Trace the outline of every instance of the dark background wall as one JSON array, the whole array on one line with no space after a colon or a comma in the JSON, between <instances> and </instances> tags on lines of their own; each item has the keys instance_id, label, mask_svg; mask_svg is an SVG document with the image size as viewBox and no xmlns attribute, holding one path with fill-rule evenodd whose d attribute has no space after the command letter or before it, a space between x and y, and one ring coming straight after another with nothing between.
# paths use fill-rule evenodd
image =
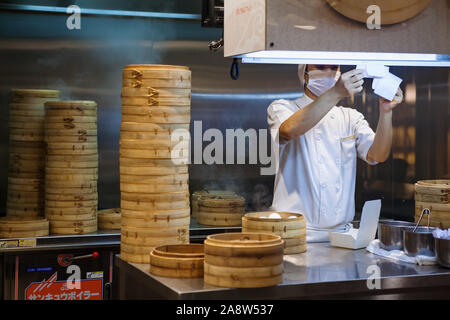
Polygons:
<instances>
[{"instance_id":1,"label":"dark background wall","mask_svg":"<svg viewBox=\"0 0 450 320\"><path fill-rule=\"evenodd\" d=\"M60 89L65 99L94 100L99 103L99 208L116 207L120 205L118 158L120 123L120 109L121 69L128 64L156 63L186 65L193 71L192 88L192 121L202 121L203 129L216 128L224 132L226 128L258 129L267 128L266 109L272 100L283 98L293 99L301 95L296 65L241 65L241 79L234 81L229 78L230 59L223 58L223 51L212 55L208 50L208 42L221 37L221 30L200 27L200 21L131 18L100 16L81 16L81 30L70 31L66 27L67 15L34 13L0 10L0 212L4 212L7 186L8 138L8 109L9 91L13 88L37 88ZM392 72L403 78L402 88L410 87L410 101L398 107L393 115L396 131L393 154L388 162L372 168L361 162L358 163L357 202L359 209L364 200L383 196L383 216L413 219L412 183L420 179L450 177L449 136L450 111L449 103L448 68L392 68ZM260 210L270 205L273 189L273 176L260 176L260 165L200 165L190 165L190 186L192 192L204 187L233 189L246 197L249 210ZM2 3L31 3L35 5L51 5L63 7L74 3L82 7L201 14L201 1L123 1L2 1ZM378 98L368 91L350 100L342 101L343 105L355 107L365 115L375 130L378 117ZM411 92L416 92L415 100L411 99ZM366 87L370 89L371 84L368 80Z\"/></svg>"}]
</instances>

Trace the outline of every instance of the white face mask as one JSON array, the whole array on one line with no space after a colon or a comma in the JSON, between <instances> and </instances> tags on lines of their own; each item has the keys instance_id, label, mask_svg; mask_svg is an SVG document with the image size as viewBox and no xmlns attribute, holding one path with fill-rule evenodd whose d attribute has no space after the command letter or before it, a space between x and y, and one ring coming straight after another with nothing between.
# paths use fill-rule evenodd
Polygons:
<instances>
[{"instance_id":1,"label":"white face mask","mask_svg":"<svg viewBox=\"0 0 450 320\"><path fill-rule=\"evenodd\" d=\"M312 93L318 97L334 86L338 80L341 74L339 71L327 70L329 71L319 70L313 70L308 72L308 80L307 87Z\"/></svg>"}]
</instances>

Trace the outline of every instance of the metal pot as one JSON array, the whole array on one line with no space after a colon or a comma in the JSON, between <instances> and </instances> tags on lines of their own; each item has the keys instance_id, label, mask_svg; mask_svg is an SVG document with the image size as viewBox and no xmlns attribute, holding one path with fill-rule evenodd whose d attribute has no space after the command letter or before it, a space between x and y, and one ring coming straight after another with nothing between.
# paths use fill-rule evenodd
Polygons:
<instances>
[{"instance_id":1,"label":"metal pot","mask_svg":"<svg viewBox=\"0 0 450 320\"><path fill-rule=\"evenodd\" d=\"M392 250L404 250L403 233L403 229L407 227L411 227L415 225L409 222L399 221L380 221L378 225L378 239L380 240L380 244L382 248L389 251Z\"/></svg>"},{"instance_id":2,"label":"metal pot","mask_svg":"<svg viewBox=\"0 0 450 320\"><path fill-rule=\"evenodd\" d=\"M450 240L446 239L435 238L435 250L438 264L443 267L450 268Z\"/></svg>"},{"instance_id":3,"label":"metal pot","mask_svg":"<svg viewBox=\"0 0 450 320\"><path fill-rule=\"evenodd\" d=\"M422 255L427 256L435 256L435 241L432 233L435 228L419 227L414 233L414 227L409 227L404 229L404 250L407 255L410 256Z\"/></svg>"}]
</instances>

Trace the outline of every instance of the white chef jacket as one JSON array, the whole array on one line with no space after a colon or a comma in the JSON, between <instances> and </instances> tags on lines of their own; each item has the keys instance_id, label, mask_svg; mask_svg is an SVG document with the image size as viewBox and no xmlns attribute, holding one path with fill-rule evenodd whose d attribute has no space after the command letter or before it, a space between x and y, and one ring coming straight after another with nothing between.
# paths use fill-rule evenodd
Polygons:
<instances>
[{"instance_id":1,"label":"white chef jacket","mask_svg":"<svg viewBox=\"0 0 450 320\"><path fill-rule=\"evenodd\" d=\"M329 241L328 231L346 231L355 214L355 203L354 196L355 190L357 155L362 159L372 165L378 162L368 162L367 154L374 140L375 134L361 113L354 109L334 106L314 127L304 134L288 142L278 141L278 130L282 123L297 111L313 102L306 94L294 101L282 100L274 101L268 108L268 123L272 133L273 142L279 146L279 166L276 173L272 209L279 212L292 212L304 214L307 220L307 242Z\"/></svg>"}]
</instances>

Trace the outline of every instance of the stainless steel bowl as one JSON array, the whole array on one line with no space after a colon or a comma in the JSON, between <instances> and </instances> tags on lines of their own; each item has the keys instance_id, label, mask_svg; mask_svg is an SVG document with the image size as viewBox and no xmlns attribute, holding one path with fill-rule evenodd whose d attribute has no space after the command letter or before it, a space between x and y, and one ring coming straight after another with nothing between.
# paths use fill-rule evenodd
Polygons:
<instances>
[{"instance_id":1,"label":"stainless steel bowl","mask_svg":"<svg viewBox=\"0 0 450 320\"><path fill-rule=\"evenodd\" d=\"M419 227L414 233L414 227L408 227L404 229L404 250L407 255L410 256L422 255L427 256L435 256L435 241L432 233L435 228Z\"/></svg>"},{"instance_id":2,"label":"stainless steel bowl","mask_svg":"<svg viewBox=\"0 0 450 320\"><path fill-rule=\"evenodd\" d=\"M403 229L407 227L411 227L415 224L408 222L400 221L396 221L380 221L378 225L378 238L380 242L381 247L386 250L404 250L403 233Z\"/></svg>"},{"instance_id":3,"label":"stainless steel bowl","mask_svg":"<svg viewBox=\"0 0 450 320\"><path fill-rule=\"evenodd\" d=\"M450 268L450 240L445 239L435 238L435 249L436 253L437 261L439 265L447 268Z\"/></svg>"}]
</instances>

